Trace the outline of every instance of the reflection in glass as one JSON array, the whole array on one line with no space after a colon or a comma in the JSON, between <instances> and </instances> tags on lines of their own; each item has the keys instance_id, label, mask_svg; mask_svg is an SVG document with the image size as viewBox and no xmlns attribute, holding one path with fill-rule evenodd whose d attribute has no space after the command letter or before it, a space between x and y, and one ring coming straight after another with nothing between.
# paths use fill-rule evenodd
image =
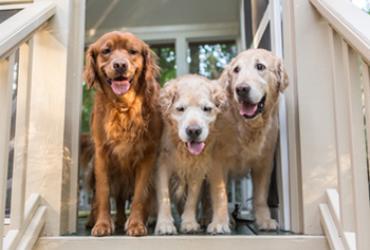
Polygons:
<instances>
[{"instance_id":1,"label":"reflection in glass","mask_svg":"<svg viewBox=\"0 0 370 250\"><path fill-rule=\"evenodd\" d=\"M217 79L220 75L224 68L237 53L237 49L235 41L225 41L221 42L205 42L189 43L188 56L189 69L190 73L196 73L202 75L211 79Z\"/></svg>"}]
</instances>

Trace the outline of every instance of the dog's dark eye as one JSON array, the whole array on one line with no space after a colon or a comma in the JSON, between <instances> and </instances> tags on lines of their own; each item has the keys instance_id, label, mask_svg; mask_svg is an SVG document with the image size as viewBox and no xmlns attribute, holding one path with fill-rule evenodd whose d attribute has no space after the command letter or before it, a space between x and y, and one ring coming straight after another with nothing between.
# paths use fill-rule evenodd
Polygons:
<instances>
[{"instance_id":1,"label":"dog's dark eye","mask_svg":"<svg viewBox=\"0 0 370 250\"><path fill-rule=\"evenodd\" d=\"M211 112L212 111L212 107L206 106L205 106L202 108L204 112Z\"/></svg>"},{"instance_id":2,"label":"dog's dark eye","mask_svg":"<svg viewBox=\"0 0 370 250\"><path fill-rule=\"evenodd\" d=\"M238 73L240 71L240 67L238 66L236 66L233 70L234 73Z\"/></svg>"},{"instance_id":3,"label":"dog's dark eye","mask_svg":"<svg viewBox=\"0 0 370 250\"><path fill-rule=\"evenodd\" d=\"M255 66L257 70L262 71L266 69L266 66L260 63L257 63Z\"/></svg>"},{"instance_id":4,"label":"dog's dark eye","mask_svg":"<svg viewBox=\"0 0 370 250\"><path fill-rule=\"evenodd\" d=\"M185 111L185 107L181 106L177 107L176 106L176 110L179 112L184 112Z\"/></svg>"},{"instance_id":5,"label":"dog's dark eye","mask_svg":"<svg viewBox=\"0 0 370 250\"><path fill-rule=\"evenodd\" d=\"M111 49L110 48L106 48L102 50L102 54L106 55L111 53Z\"/></svg>"},{"instance_id":6,"label":"dog's dark eye","mask_svg":"<svg viewBox=\"0 0 370 250\"><path fill-rule=\"evenodd\" d=\"M134 55L138 54L138 51L134 49L130 49L128 52L130 53L128 54Z\"/></svg>"}]
</instances>

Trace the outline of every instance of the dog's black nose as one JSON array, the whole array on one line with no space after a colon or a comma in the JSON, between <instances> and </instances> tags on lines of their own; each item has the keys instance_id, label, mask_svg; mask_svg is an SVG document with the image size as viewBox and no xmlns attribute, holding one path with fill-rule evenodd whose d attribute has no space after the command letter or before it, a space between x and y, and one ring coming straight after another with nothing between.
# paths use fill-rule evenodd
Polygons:
<instances>
[{"instance_id":1,"label":"dog's black nose","mask_svg":"<svg viewBox=\"0 0 370 250\"><path fill-rule=\"evenodd\" d=\"M121 74L125 72L126 71L128 66L127 62L123 61L115 61L114 63L113 61L113 66L114 70L118 73L122 73Z\"/></svg>"},{"instance_id":2,"label":"dog's black nose","mask_svg":"<svg viewBox=\"0 0 370 250\"><path fill-rule=\"evenodd\" d=\"M202 131L202 129L198 126L190 126L186 128L186 132L190 139L196 139L198 138Z\"/></svg>"},{"instance_id":3,"label":"dog's black nose","mask_svg":"<svg viewBox=\"0 0 370 250\"><path fill-rule=\"evenodd\" d=\"M248 97L249 91L250 93L251 87L248 85L244 85L236 87L236 92L238 96L244 98Z\"/></svg>"}]
</instances>

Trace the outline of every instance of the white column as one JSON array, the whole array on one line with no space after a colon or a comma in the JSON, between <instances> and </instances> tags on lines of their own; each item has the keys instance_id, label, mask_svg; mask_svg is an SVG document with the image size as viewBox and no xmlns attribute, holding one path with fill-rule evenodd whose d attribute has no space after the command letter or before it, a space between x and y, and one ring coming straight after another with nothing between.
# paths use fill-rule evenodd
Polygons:
<instances>
[{"instance_id":1,"label":"white column","mask_svg":"<svg viewBox=\"0 0 370 250\"><path fill-rule=\"evenodd\" d=\"M279 103L279 125L280 131L279 142L279 146L278 148L280 151L277 173L277 182L279 186L279 195L281 220L279 222L285 230L291 230L290 211L290 194L289 183L288 138L286 110L286 103L284 94L280 94ZM271 43L272 52L278 57L283 58L282 33L282 29L281 24L282 20L281 11L281 5L280 0L270 0L270 21Z\"/></svg>"},{"instance_id":2,"label":"white column","mask_svg":"<svg viewBox=\"0 0 370 250\"><path fill-rule=\"evenodd\" d=\"M287 134L289 170L289 189L291 190L290 195L290 206L291 230L297 233L303 232L302 191L301 168L300 143L299 129L298 94L296 62L296 50L294 4L294 0L283 0L283 26L284 64L288 73L289 79L289 86L285 92L286 110Z\"/></svg>"},{"instance_id":3,"label":"white column","mask_svg":"<svg viewBox=\"0 0 370 250\"><path fill-rule=\"evenodd\" d=\"M184 75L182 74L187 74L189 71L187 60L187 52L188 44L185 37L184 36L180 36L176 38L175 48L176 50L176 60L177 72L177 76Z\"/></svg>"}]
</instances>

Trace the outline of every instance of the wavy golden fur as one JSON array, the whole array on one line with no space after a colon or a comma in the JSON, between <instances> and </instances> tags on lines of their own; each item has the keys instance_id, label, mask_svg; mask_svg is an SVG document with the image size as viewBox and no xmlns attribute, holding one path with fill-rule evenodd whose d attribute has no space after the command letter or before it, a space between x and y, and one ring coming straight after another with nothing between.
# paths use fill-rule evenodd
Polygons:
<instances>
[{"instance_id":1,"label":"wavy golden fur","mask_svg":"<svg viewBox=\"0 0 370 250\"><path fill-rule=\"evenodd\" d=\"M268 51L261 49L252 49L240 53L225 69L218 82L227 91L229 103L229 109L223 113L216 125L223 132L218 139L214 154L214 167L209 176L211 192L213 213L212 223L208 227L208 233L225 233L230 232L227 205L226 184L228 177L235 178L241 178L251 171L254 186L253 190L254 206L257 226L261 229L267 230L276 229L277 225L276 221L272 219L267 204L268 191L273 165L273 161L278 135L279 124L278 119L279 95L288 85L288 79L281 60Z\"/></svg>"},{"instance_id":2,"label":"wavy golden fur","mask_svg":"<svg viewBox=\"0 0 370 250\"><path fill-rule=\"evenodd\" d=\"M157 224L155 230L155 234L175 234L177 230L174 225L169 201L172 199L177 206L181 215L181 220L180 231L186 233L196 232L201 228L196 218L196 214L199 195L203 181L212 167L212 153L215 146L216 130L214 124L219 114L224 110L227 99L225 93L222 88L203 77L195 75L186 75L166 83L165 87L161 91L160 101L164 122L164 129L161 142L161 150L158 162L158 167L156 175L156 181L158 205L158 213ZM204 149L193 152L188 144L193 140L204 143ZM197 138L190 138L186 131L191 127L196 127L201 129Z\"/></svg>"},{"instance_id":3,"label":"wavy golden fur","mask_svg":"<svg viewBox=\"0 0 370 250\"><path fill-rule=\"evenodd\" d=\"M117 207L116 226L121 227L125 224L126 234L137 236L147 234L146 222L150 205L151 187L151 175L156 161L162 126L158 107L159 85L156 80L159 70L153 53L145 43L130 33L112 32L104 35L90 46L86 54L86 65L84 75L87 86L96 88L91 128L95 152L94 178L95 182L93 204L91 219L94 225L92 229L92 235L97 236L111 235L115 229L111 219L109 197L115 198ZM131 213L126 222L124 203L132 197Z\"/></svg>"}]
</instances>

